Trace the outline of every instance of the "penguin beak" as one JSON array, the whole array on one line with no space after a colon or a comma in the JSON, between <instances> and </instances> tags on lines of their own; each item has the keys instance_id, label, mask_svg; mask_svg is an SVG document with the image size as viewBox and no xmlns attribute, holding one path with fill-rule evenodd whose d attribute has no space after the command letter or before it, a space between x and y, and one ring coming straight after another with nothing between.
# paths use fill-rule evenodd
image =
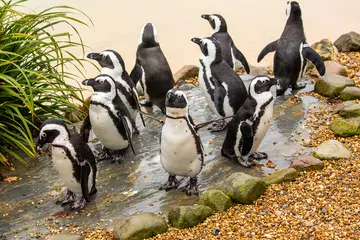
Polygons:
<instances>
[{"instance_id":1,"label":"penguin beak","mask_svg":"<svg viewBox=\"0 0 360 240\"><path fill-rule=\"evenodd\" d=\"M199 38L193 38L190 40L198 45L200 45L201 41L201 39Z\"/></svg>"},{"instance_id":2,"label":"penguin beak","mask_svg":"<svg viewBox=\"0 0 360 240\"><path fill-rule=\"evenodd\" d=\"M210 15L206 14L202 14L204 15L201 15L201 17L207 20L210 20Z\"/></svg>"},{"instance_id":3,"label":"penguin beak","mask_svg":"<svg viewBox=\"0 0 360 240\"><path fill-rule=\"evenodd\" d=\"M40 142L40 139L39 141L36 145L36 151L39 152L41 151L44 144L45 143Z\"/></svg>"},{"instance_id":4,"label":"penguin beak","mask_svg":"<svg viewBox=\"0 0 360 240\"><path fill-rule=\"evenodd\" d=\"M93 79L85 79L87 80L83 80L82 83L83 85L88 86L93 86L95 84L95 80Z\"/></svg>"},{"instance_id":5,"label":"penguin beak","mask_svg":"<svg viewBox=\"0 0 360 240\"><path fill-rule=\"evenodd\" d=\"M87 56L87 58L98 61L102 59L102 55L98 53L89 53Z\"/></svg>"},{"instance_id":6,"label":"penguin beak","mask_svg":"<svg viewBox=\"0 0 360 240\"><path fill-rule=\"evenodd\" d=\"M276 85L277 83L277 79L275 78L270 78L271 87L272 85Z\"/></svg>"}]
</instances>

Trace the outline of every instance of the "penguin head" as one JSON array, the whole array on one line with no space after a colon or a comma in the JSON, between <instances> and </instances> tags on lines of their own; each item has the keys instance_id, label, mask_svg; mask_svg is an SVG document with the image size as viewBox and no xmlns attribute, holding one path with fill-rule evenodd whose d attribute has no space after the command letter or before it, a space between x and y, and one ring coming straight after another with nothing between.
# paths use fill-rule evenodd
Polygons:
<instances>
[{"instance_id":1,"label":"penguin head","mask_svg":"<svg viewBox=\"0 0 360 240\"><path fill-rule=\"evenodd\" d=\"M221 15L217 14L213 14L207 15L209 14L203 14L201 17L207 20L210 24L213 30L213 33L220 32L227 32L227 25L225 20Z\"/></svg>"},{"instance_id":2,"label":"penguin head","mask_svg":"<svg viewBox=\"0 0 360 240\"><path fill-rule=\"evenodd\" d=\"M149 23L148 23L143 26L143 27L140 34L139 45L140 46L147 48L148 47L152 47L159 46L159 44L157 38L157 30L154 25L155 24Z\"/></svg>"},{"instance_id":3,"label":"penguin head","mask_svg":"<svg viewBox=\"0 0 360 240\"><path fill-rule=\"evenodd\" d=\"M294 1L289 1L287 2L286 15L288 20L290 19L292 21L297 20L301 20L301 11L300 4L298 2Z\"/></svg>"},{"instance_id":4,"label":"penguin head","mask_svg":"<svg viewBox=\"0 0 360 240\"><path fill-rule=\"evenodd\" d=\"M257 76L253 78L249 86L249 94L254 97L255 96L261 94L265 92L269 92L272 86L277 84L277 79L268 77L269 76Z\"/></svg>"},{"instance_id":5,"label":"penguin head","mask_svg":"<svg viewBox=\"0 0 360 240\"><path fill-rule=\"evenodd\" d=\"M169 115L176 117L177 116L183 116L188 114L188 103L186 95L184 92L176 88L173 88L168 91L166 95L166 99L165 103L166 109L166 114Z\"/></svg>"},{"instance_id":6,"label":"penguin head","mask_svg":"<svg viewBox=\"0 0 360 240\"><path fill-rule=\"evenodd\" d=\"M95 78L87 79L82 81L82 84L86 86L91 86L93 89L95 93L116 93L116 84L114 80L111 76L104 74L100 74L102 75L99 75Z\"/></svg>"},{"instance_id":7,"label":"penguin head","mask_svg":"<svg viewBox=\"0 0 360 240\"><path fill-rule=\"evenodd\" d=\"M119 53L113 50L106 50L99 53L88 53L87 58L94 60L95 60L99 63L102 68L106 68L111 70L114 71L122 73L125 69L125 65L124 61Z\"/></svg>"},{"instance_id":8,"label":"penguin head","mask_svg":"<svg viewBox=\"0 0 360 240\"><path fill-rule=\"evenodd\" d=\"M221 62L222 60L222 52L220 44L216 39L211 37L206 37L208 38L201 38L203 39L197 38L192 38L191 41L197 44L200 48L204 57L209 59L213 62Z\"/></svg>"},{"instance_id":9,"label":"penguin head","mask_svg":"<svg viewBox=\"0 0 360 240\"><path fill-rule=\"evenodd\" d=\"M50 144L54 142L54 141L58 139L63 141L67 139L69 139L69 133L67 128L64 122L60 120L56 119L48 119L41 124L39 133L39 137L38 141L36 145L36 150L39 151L42 149L45 144L50 143Z\"/></svg>"}]
</instances>

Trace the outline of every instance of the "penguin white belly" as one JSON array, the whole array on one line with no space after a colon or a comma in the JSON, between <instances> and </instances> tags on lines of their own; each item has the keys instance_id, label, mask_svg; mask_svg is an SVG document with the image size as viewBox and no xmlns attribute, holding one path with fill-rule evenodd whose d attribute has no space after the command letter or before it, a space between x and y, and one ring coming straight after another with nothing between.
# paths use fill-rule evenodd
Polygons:
<instances>
[{"instance_id":1,"label":"penguin white belly","mask_svg":"<svg viewBox=\"0 0 360 240\"><path fill-rule=\"evenodd\" d=\"M224 98L223 107L223 109L225 113L225 116L231 116L235 114L233 109L230 105L229 98L227 94ZM223 87L225 88L226 92L228 94L228 87L226 83L222 83ZM230 122L231 120L230 118L225 120L226 122Z\"/></svg>"},{"instance_id":2,"label":"penguin white belly","mask_svg":"<svg viewBox=\"0 0 360 240\"><path fill-rule=\"evenodd\" d=\"M266 107L266 108L263 115L260 120L254 139L253 145L249 153L250 154L255 153L258 148L266 134L270 125L271 120L273 116L273 102Z\"/></svg>"},{"instance_id":3,"label":"penguin white belly","mask_svg":"<svg viewBox=\"0 0 360 240\"><path fill-rule=\"evenodd\" d=\"M77 193L82 193L81 187L80 183L76 181L75 177L73 175L74 171L73 166L71 161L67 156L65 151L61 148L56 147L52 147L52 160L54 164L55 168L59 174L59 176L62 180L65 186L71 191Z\"/></svg>"},{"instance_id":4,"label":"penguin white belly","mask_svg":"<svg viewBox=\"0 0 360 240\"><path fill-rule=\"evenodd\" d=\"M122 135L120 134L108 112L109 111L101 106L91 104L89 112L90 120L95 134L102 144L107 148L113 150L120 150L124 149L128 147L128 141L123 139ZM129 120L128 122L128 126L131 126ZM121 119L116 119L119 121ZM132 129L129 130L132 131Z\"/></svg>"},{"instance_id":5,"label":"penguin white belly","mask_svg":"<svg viewBox=\"0 0 360 240\"><path fill-rule=\"evenodd\" d=\"M198 175L201 170L202 164L200 156L197 152L196 144L195 139L192 134L187 124L186 120L182 119L166 119L165 125L163 126L161 138L161 152L160 157L161 163L165 170L171 175L175 175L187 177L187 176L194 177Z\"/></svg>"},{"instance_id":6,"label":"penguin white belly","mask_svg":"<svg viewBox=\"0 0 360 240\"><path fill-rule=\"evenodd\" d=\"M143 86L145 100L148 102L150 101L150 98L147 92L146 81L145 75L145 71L144 71L143 67L141 67L142 73L141 81Z\"/></svg>"},{"instance_id":7,"label":"penguin white belly","mask_svg":"<svg viewBox=\"0 0 360 240\"><path fill-rule=\"evenodd\" d=\"M201 89L209 106L214 113L218 115L216 116L220 116L220 114L218 113L214 103L212 100L212 96L210 95L206 86L205 79L203 77L203 72L202 68L200 68L199 73L199 77L198 77L200 89Z\"/></svg>"}]
</instances>

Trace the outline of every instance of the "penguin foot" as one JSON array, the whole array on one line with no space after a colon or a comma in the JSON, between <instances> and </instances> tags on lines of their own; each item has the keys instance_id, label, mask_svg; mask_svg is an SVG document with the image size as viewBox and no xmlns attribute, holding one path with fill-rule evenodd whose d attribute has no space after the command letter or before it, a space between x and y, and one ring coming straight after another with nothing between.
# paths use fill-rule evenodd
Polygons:
<instances>
[{"instance_id":1,"label":"penguin foot","mask_svg":"<svg viewBox=\"0 0 360 240\"><path fill-rule=\"evenodd\" d=\"M219 132L224 130L227 126L227 122L223 120L224 121L221 121L214 123L212 127L207 130L210 130L210 132Z\"/></svg>"},{"instance_id":2,"label":"penguin foot","mask_svg":"<svg viewBox=\"0 0 360 240\"><path fill-rule=\"evenodd\" d=\"M154 105L150 102L145 100L143 100L138 103L141 105L147 107L151 107Z\"/></svg>"},{"instance_id":3,"label":"penguin foot","mask_svg":"<svg viewBox=\"0 0 360 240\"><path fill-rule=\"evenodd\" d=\"M255 152L251 154L250 157L257 160L267 159L268 157L268 155L266 153L262 152Z\"/></svg>"},{"instance_id":4,"label":"penguin foot","mask_svg":"<svg viewBox=\"0 0 360 240\"><path fill-rule=\"evenodd\" d=\"M170 175L167 182L162 186L158 189L161 190L167 190L165 191L172 189L177 189L180 184L180 183L176 178L176 176L172 176Z\"/></svg>"},{"instance_id":5,"label":"penguin foot","mask_svg":"<svg viewBox=\"0 0 360 240\"><path fill-rule=\"evenodd\" d=\"M199 194L197 183L197 177L191 177L189 181L185 187L185 192L187 196L196 195L198 196Z\"/></svg>"},{"instance_id":6,"label":"penguin foot","mask_svg":"<svg viewBox=\"0 0 360 240\"><path fill-rule=\"evenodd\" d=\"M133 129L133 134L139 135L140 132L139 131L134 122L133 124L134 128Z\"/></svg>"},{"instance_id":7,"label":"penguin foot","mask_svg":"<svg viewBox=\"0 0 360 240\"><path fill-rule=\"evenodd\" d=\"M74 193L72 191L68 190L67 191L66 196L61 200L57 200L56 203L58 205L64 206L66 205L74 202L76 197Z\"/></svg>"},{"instance_id":8,"label":"penguin foot","mask_svg":"<svg viewBox=\"0 0 360 240\"><path fill-rule=\"evenodd\" d=\"M104 147L97 157L98 159L96 160L101 161L111 158L110 157L110 150Z\"/></svg>"},{"instance_id":9,"label":"penguin foot","mask_svg":"<svg viewBox=\"0 0 360 240\"><path fill-rule=\"evenodd\" d=\"M86 201L84 197L81 197L81 198L73 203L70 207L71 210L74 211L78 211L82 210L85 206L86 205Z\"/></svg>"},{"instance_id":10,"label":"penguin foot","mask_svg":"<svg viewBox=\"0 0 360 240\"><path fill-rule=\"evenodd\" d=\"M117 163L121 164L125 157L126 149L121 150L117 151L117 152L112 159L112 163Z\"/></svg>"},{"instance_id":11,"label":"penguin foot","mask_svg":"<svg viewBox=\"0 0 360 240\"><path fill-rule=\"evenodd\" d=\"M91 190L89 194L92 195L96 193L97 193L97 189L96 189L95 185L94 185Z\"/></svg>"},{"instance_id":12,"label":"penguin foot","mask_svg":"<svg viewBox=\"0 0 360 240\"><path fill-rule=\"evenodd\" d=\"M306 83L301 82L303 83L298 83L293 86L293 89L297 90L302 89L306 87Z\"/></svg>"},{"instance_id":13,"label":"penguin foot","mask_svg":"<svg viewBox=\"0 0 360 240\"><path fill-rule=\"evenodd\" d=\"M251 162L247 159L249 158L244 156L239 158L238 159L238 160L241 166L248 168L252 168L250 167L257 165L253 162Z\"/></svg>"}]
</instances>

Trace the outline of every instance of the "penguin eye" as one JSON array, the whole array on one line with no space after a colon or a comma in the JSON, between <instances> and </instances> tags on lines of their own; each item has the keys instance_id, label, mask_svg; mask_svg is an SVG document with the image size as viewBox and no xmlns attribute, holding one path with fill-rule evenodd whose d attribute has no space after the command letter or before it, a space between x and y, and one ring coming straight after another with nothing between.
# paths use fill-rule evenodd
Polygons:
<instances>
[{"instance_id":1,"label":"penguin eye","mask_svg":"<svg viewBox=\"0 0 360 240\"><path fill-rule=\"evenodd\" d=\"M104 82L103 78L102 80L101 78L99 81L100 84L103 84Z\"/></svg>"},{"instance_id":2,"label":"penguin eye","mask_svg":"<svg viewBox=\"0 0 360 240\"><path fill-rule=\"evenodd\" d=\"M42 138L46 138L47 135L44 131L41 135Z\"/></svg>"},{"instance_id":3,"label":"penguin eye","mask_svg":"<svg viewBox=\"0 0 360 240\"><path fill-rule=\"evenodd\" d=\"M181 95L177 95L178 98L181 98Z\"/></svg>"}]
</instances>

